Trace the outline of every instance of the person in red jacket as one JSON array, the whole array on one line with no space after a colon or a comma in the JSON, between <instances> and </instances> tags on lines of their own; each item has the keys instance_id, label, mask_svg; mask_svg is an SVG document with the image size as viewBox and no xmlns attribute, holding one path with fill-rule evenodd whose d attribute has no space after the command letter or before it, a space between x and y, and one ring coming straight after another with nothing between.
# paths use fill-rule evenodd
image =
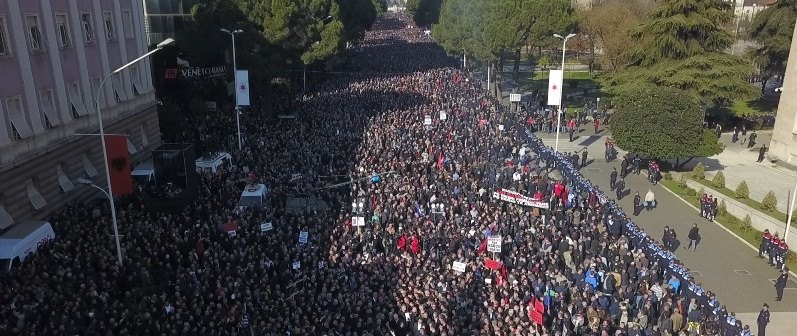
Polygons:
<instances>
[{"instance_id":1,"label":"person in red jacket","mask_svg":"<svg viewBox=\"0 0 797 336\"><path fill-rule=\"evenodd\" d=\"M778 236L777 232L771 239L767 253L768 253L769 263L772 267L776 265L775 260L781 241L778 237Z\"/></svg>"},{"instance_id":2,"label":"person in red jacket","mask_svg":"<svg viewBox=\"0 0 797 336\"><path fill-rule=\"evenodd\" d=\"M759 248L758 254L759 258L763 258L763 253L768 253L769 245L771 241L772 237L768 229L765 229Z\"/></svg>"},{"instance_id":3,"label":"person in red jacket","mask_svg":"<svg viewBox=\"0 0 797 336\"><path fill-rule=\"evenodd\" d=\"M413 236L411 241L410 248L412 253L414 254L418 254L420 251L420 242L418 238L419 237Z\"/></svg>"}]
</instances>

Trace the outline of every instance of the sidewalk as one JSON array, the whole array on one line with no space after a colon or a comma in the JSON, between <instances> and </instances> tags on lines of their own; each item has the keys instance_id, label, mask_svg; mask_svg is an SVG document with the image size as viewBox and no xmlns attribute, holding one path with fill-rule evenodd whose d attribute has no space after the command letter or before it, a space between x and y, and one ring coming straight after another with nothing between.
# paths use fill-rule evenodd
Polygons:
<instances>
[{"instance_id":1,"label":"sidewalk","mask_svg":"<svg viewBox=\"0 0 797 336\"><path fill-rule=\"evenodd\" d=\"M769 191L773 191L778 199L777 209L786 214L790 195L789 191L793 193L797 179L797 172L791 171L766 160L760 163L756 162L758 158L758 149L763 144L769 145L772 131L759 131L757 143L752 150L739 143L731 143L732 133L724 133L720 140L726 147L723 153L707 158L695 159L684 168L691 169L699 162L703 162L706 168L706 178L712 180L717 171L722 171L725 177L727 189L735 190L742 181L747 181L750 193L750 198L760 202Z\"/></svg>"}]
</instances>

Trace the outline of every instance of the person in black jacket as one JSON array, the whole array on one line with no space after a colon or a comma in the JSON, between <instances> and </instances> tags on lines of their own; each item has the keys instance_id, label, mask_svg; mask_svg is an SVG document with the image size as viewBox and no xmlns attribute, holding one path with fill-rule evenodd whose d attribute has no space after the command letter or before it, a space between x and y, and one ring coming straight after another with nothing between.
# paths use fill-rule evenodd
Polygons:
<instances>
[{"instance_id":1,"label":"person in black jacket","mask_svg":"<svg viewBox=\"0 0 797 336\"><path fill-rule=\"evenodd\" d=\"M694 223L693 227L690 230L688 235L689 243L688 247L685 247L685 249L691 249L694 251L696 250L698 243L699 245L700 238L698 224Z\"/></svg>"},{"instance_id":2,"label":"person in black jacket","mask_svg":"<svg viewBox=\"0 0 797 336\"><path fill-rule=\"evenodd\" d=\"M757 318L758 332L758 336L765 336L766 328L770 321L770 313L768 310L769 307L768 304L764 303L762 308L759 313Z\"/></svg>"},{"instance_id":3,"label":"person in black jacket","mask_svg":"<svg viewBox=\"0 0 797 336\"><path fill-rule=\"evenodd\" d=\"M781 273L776 282L775 285L777 296L776 301L781 301L783 296L783 292L784 290L789 277L788 273L788 269L789 268L785 267L781 270Z\"/></svg>"}]
</instances>

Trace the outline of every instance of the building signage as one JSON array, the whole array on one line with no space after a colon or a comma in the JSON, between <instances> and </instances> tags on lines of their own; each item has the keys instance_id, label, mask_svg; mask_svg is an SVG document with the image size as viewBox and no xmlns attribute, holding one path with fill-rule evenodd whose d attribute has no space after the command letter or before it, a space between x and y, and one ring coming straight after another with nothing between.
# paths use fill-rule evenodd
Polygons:
<instances>
[{"instance_id":1,"label":"building signage","mask_svg":"<svg viewBox=\"0 0 797 336\"><path fill-rule=\"evenodd\" d=\"M176 68L172 68L166 69L164 77L167 79L190 78L211 78L220 77L226 75L226 65L219 66L203 67Z\"/></svg>"}]
</instances>

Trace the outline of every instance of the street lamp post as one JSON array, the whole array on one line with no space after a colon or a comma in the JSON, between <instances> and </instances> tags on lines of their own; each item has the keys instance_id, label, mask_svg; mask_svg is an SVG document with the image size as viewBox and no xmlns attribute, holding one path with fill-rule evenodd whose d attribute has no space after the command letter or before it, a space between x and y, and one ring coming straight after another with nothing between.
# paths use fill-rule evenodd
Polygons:
<instances>
[{"instance_id":1,"label":"street lamp post","mask_svg":"<svg viewBox=\"0 0 797 336\"><path fill-rule=\"evenodd\" d=\"M233 75L235 83L237 68L236 56L235 41L235 35L243 32L242 30L238 29L232 31L222 28L219 30L226 33L231 36L232 44ZM238 101L237 86L234 91L236 104L235 108L236 116L237 130L239 151L243 150L242 149L242 138L240 122L240 107Z\"/></svg>"},{"instance_id":2,"label":"street lamp post","mask_svg":"<svg viewBox=\"0 0 797 336\"><path fill-rule=\"evenodd\" d=\"M107 154L107 148L101 111L99 102L102 95L104 86L107 80L111 78L118 73L159 51L164 47L174 42L174 39L168 38L157 45L156 49L152 50L115 70L105 77L100 83L97 94L95 97L95 108L97 112L98 119L99 133L101 141L106 180L108 187L107 193L104 189L92 184L95 187L103 191L109 199L112 221L117 252L117 257L120 267L123 262L116 215L115 206L112 190L109 164Z\"/></svg>"},{"instance_id":3,"label":"street lamp post","mask_svg":"<svg viewBox=\"0 0 797 336\"><path fill-rule=\"evenodd\" d=\"M562 111L562 102L564 97L562 95L559 100L559 103L557 117L557 127L556 132L555 151L558 152L558 147L560 134ZM558 38L563 40L562 51L562 57L561 66L562 76L564 79L564 71L566 48L566 44L567 40L571 38L576 36L576 34L572 33L564 37L558 34L554 34L554 37ZM563 87L559 89L563 92Z\"/></svg>"}]
</instances>

